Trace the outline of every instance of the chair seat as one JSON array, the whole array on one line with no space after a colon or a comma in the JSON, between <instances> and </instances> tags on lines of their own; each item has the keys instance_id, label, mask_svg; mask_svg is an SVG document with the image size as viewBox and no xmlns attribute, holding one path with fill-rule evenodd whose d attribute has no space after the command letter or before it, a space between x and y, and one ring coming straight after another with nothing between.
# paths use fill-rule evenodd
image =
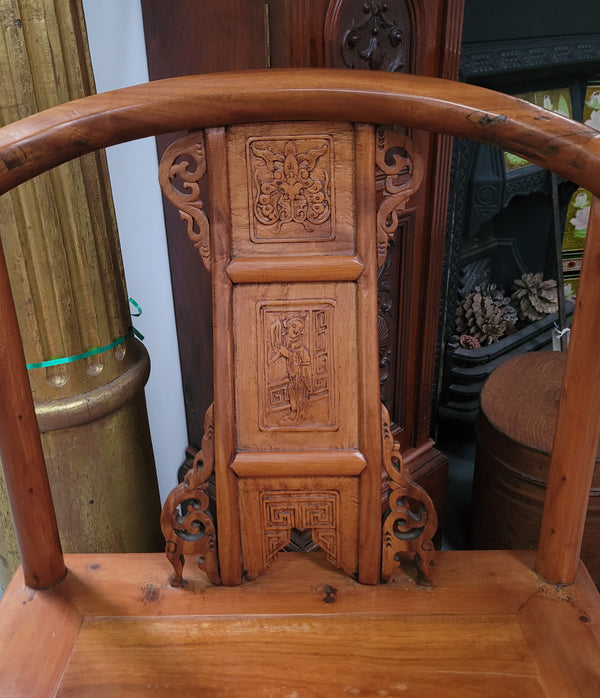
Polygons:
<instances>
[{"instance_id":1,"label":"chair seat","mask_svg":"<svg viewBox=\"0 0 600 698\"><path fill-rule=\"evenodd\" d=\"M165 586L170 567L163 555L66 555L69 574L56 590L37 592L25 587L18 572L5 594L0 622L0 694L4 698L15 696L170 696L174 695L303 697L368 696L530 696L600 696L600 628L590 619L600 617L598 595L582 564L576 584L565 590L543 583L533 570L534 552L442 552L437 555L433 589L417 586L409 573L399 572L387 585L373 586L360 585L330 565L321 553L281 555L276 565L255 581L236 587L212 587L200 571L183 590Z\"/></svg>"}]
</instances>

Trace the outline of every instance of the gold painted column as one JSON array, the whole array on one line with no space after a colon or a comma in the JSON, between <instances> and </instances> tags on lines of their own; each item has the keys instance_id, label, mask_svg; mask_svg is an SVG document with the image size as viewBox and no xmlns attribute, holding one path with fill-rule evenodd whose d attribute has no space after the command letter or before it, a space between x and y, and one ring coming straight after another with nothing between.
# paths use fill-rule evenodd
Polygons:
<instances>
[{"instance_id":1,"label":"gold painted column","mask_svg":"<svg viewBox=\"0 0 600 698\"><path fill-rule=\"evenodd\" d=\"M19 187L0 199L0 227L28 363L33 364L64 357L71 357L127 339L108 350L64 364L30 369L30 378L65 552L158 550L162 544L159 526L159 499L143 391L149 370L149 359L143 347L132 335L119 243L105 159L102 152L68 163ZM3 125L35 112L95 92L81 0L0 0L0 121ZM0 585L5 585L18 562L3 480L0 489Z\"/></svg>"}]
</instances>

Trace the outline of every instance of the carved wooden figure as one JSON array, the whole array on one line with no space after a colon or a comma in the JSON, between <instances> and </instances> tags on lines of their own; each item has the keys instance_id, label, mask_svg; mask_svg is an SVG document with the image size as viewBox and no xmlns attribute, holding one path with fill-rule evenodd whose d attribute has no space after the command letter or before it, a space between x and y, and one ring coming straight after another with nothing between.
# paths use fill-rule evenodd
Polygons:
<instances>
[{"instance_id":1,"label":"carved wooden figure","mask_svg":"<svg viewBox=\"0 0 600 698\"><path fill-rule=\"evenodd\" d=\"M428 578L429 555L422 557L436 528L436 516L429 496L411 480L408 469L394 470L388 416L382 424L377 368L377 269L385 260L389 240L398 226L398 213L421 183L423 165L408 136L396 135L392 147L372 126L321 122L294 122L235 126L189 133L170 145L161 160L159 176L164 193L179 210L190 239L213 276L215 383L214 433L218 548L223 584L236 584L255 577L276 561L278 553L288 545L293 534L310 535L332 563L365 583L375 584L381 579L381 472L386 469L395 493L399 480L425 510L416 516L430 522L426 529L404 522L397 503L386 521L384 578L389 578L401 552L414 553L422 577ZM191 483L185 481L166 502L162 517L167 526L167 553L175 569L174 583L181 584L182 552L196 552L202 544L199 531L192 545L190 530L178 531L181 504ZM384 198L376 205L375 166L385 175ZM207 174L209 181L207 202L201 201L199 182ZM210 474L203 452L202 485ZM202 531L212 540L214 528L202 525ZM202 518L208 517L208 501L204 494ZM215 563L203 554L203 560L213 571ZM193 522L199 500L188 514ZM199 479L195 460L192 478Z\"/></svg>"}]
</instances>

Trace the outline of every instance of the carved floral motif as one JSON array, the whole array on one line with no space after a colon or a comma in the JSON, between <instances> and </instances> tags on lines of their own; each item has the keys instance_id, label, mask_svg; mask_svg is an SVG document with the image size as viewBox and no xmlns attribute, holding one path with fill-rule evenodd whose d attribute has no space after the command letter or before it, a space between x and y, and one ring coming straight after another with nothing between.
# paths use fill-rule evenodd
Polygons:
<instances>
[{"instance_id":1,"label":"carved floral motif","mask_svg":"<svg viewBox=\"0 0 600 698\"><path fill-rule=\"evenodd\" d=\"M377 236L378 266L381 267L386 258L388 243L398 227L399 213L405 209L410 198L418 189L423 177L423 165L421 157L415 150L414 142L405 135L396 133L388 129L380 128L377 134L376 159L376 166L384 176L384 184L383 199L380 204L377 213Z\"/></svg>"},{"instance_id":2,"label":"carved floral motif","mask_svg":"<svg viewBox=\"0 0 600 698\"><path fill-rule=\"evenodd\" d=\"M297 138L285 137L258 138L249 140L248 151L249 179L253 182L251 208L255 221L252 237L256 240L330 239L333 235L331 225L323 226L332 217L331 180L333 175L331 138L327 136Z\"/></svg>"},{"instance_id":3,"label":"carved floral motif","mask_svg":"<svg viewBox=\"0 0 600 698\"><path fill-rule=\"evenodd\" d=\"M188 237L201 256L205 266L210 272L210 233L209 222L204 209L204 204L200 197L200 188L198 183L206 174L206 162L203 133L199 131L190 133L171 144L164 153L159 166L159 179L163 193L179 210L180 217L186 222Z\"/></svg>"},{"instance_id":4,"label":"carved floral motif","mask_svg":"<svg viewBox=\"0 0 600 698\"><path fill-rule=\"evenodd\" d=\"M437 529L437 515L433 504L428 494L418 485L412 481L409 471L403 464L399 446L394 440L390 428L390 419L387 409L381 404L383 458L385 470L389 478L389 509L383 521L382 554L382 579L388 581L399 564L401 553L411 553L417 568L419 584L431 584L430 571L434 550L432 538Z\"/></svg>"},{"instance_id":5,"label":"carved floral motif","mask_svg":"<svg viewBox=\"0 0 600 698\"><path fill-rule=\"evenodd\" d=\"M201 448L194 457L191 469L187 473L183 482L176 486L167 497L161 515L161 527L166 543L165 552L174 570L170 580L171 586L180 587L184 583L182 577L186 554L198 555L198 566L205 571L212 584L220 584L218 569L216 546L216 536L214 522L209 510L208 480L214 469L214 437L213 404L208 408L205 418L205 431Z\"/></svg>"},{"instance_id":6,"label":"carved floral motif","mask_svg":"<svg viewBox=\"0 0 600 698\"><path fill-rule=\"evenodd\" d=\"M345 67L398 72L405 70L407 65L409 49L406 33L397 18L391 16L389 2L367 2L361 2L362 17L356 12L351 25L346 31L343 37L341 53Z\"/></svg>"}]
</instances>

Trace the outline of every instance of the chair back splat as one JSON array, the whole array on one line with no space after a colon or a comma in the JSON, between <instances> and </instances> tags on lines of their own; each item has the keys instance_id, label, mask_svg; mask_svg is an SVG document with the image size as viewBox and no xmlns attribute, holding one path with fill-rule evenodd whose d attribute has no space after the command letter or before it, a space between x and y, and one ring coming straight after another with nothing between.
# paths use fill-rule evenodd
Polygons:
<instances>
[{"instance_id":1,"label":"chair back splat","mask_svg":"<svg viewBox=\"0 0 600 698\"><path fill-rule=\"evenodd\" d=\"M175 568L172 584L182 584L181 553L196 553L213 582L217 580L217 548L223 584L238 584L263 572L289 543L293 532L310 533L332 563L364 583L375 584L391 576L400 553L412 553L422 577L428 581L436 519L431 500L402 467L399 451L393 451L387 411L380 405L377 333L377 269L385 260L391 219L404 207L420 183L422 166L407 137L394 137L395 166L385 166L388 180L402 177L402 183L375 207L376 135L373 126L309 121L246 125L192 132L171 144L162 158L159 177L166 196L178 207L191 239L213 276L215 404L207 412L205 441L186 479L170 496L162 516L168 556ZM385 525L386 534L381 561L381 474L384 467L401 482ZM213 468L216 476L217 545L204 491ZM217 214L212 226L200 197L200 182L208 171L208 207Z\"/></svg>"},{"instance_id":2,"label":"chair back splat","mask_svg":"<svg viewBox=\"0 0 600 698\"><path fill-rule=\"evenodd\" d=\"M3 380L0 408L0 454L23 563L0 606L0 696L141 695L152 685L168 696L174 685L212 695L386 695L410 689L412 695L471 695L600 696L600 599L578 557L600 430L600 181L600 133L507 95L464 84L400 74L326 70L287 70L216 74L165 80L93 96L60 106L0 129L0 194L67 160L116 143L168 132L187 132L166 151L159 168L161 187L186 223L191 249L212 275L215 401L206 413L204 440L184 481L167 497L161 519L168 559L154 555L68 555L63 558L5 260L0 249L0 364ZM438 521L428 494L413 482L393 438L379 392L377 325L377 276L398 223L420 183L427 153L419 153L410 134L421 128L499 146L587 188L594 196L561 397L538 552L438 552L430 544ZM309 533L323 555L279 555L293 536ZM273 668L273 645L299 669L292 683ZM193 554L202 572L184 581L184 560ZM382 516L382 475L389 494ZM415 563L417 574L409 574L405 558ZM363 649L356 637L370 638Z\"/></svg>"}]
</instances>

